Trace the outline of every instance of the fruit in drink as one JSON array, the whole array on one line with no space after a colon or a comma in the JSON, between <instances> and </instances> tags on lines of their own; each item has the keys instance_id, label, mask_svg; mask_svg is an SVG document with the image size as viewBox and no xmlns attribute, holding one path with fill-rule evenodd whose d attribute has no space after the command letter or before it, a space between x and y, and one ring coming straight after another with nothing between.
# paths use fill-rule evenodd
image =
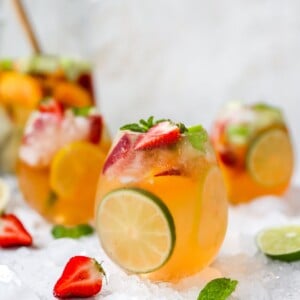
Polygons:
<instances>
[{"instance_id":1,"label":"fruit in drink","mask_svg":"<svg viewBox=\"0 0 300 300\"><path fill-rule=\"evenodd\" d=\"M15 165L18 149L23 130L28 118L32 111L36 109L44 99L53 97L65 107L85 107L95 104L95 100L92 82L91 66L87 63L77 60L45 55L37 55L26 58L13 60L0 60L0 106L4 113L4 117L0 116L0 123L4 123L7 117L12 124L5 143L0 143L0 171L10 172L15 170ZM0 128L0 141L1 139L1 126Z\"/></svg>"},{"instance_id":2,"label":"fruit in drink","mask_svg":"<svg viewBox=\"0 0 300 300\"><path fill-rule=\"evenodd\" d=\"M54 100L49 100L46 104L42 104L40 108L32 114L26 127L19 153L18 176L20 187L27 202L42 215L52 222L69 225L74 225L90 221L93 215L94 201L98 179L104 162L107 146L103 147L103 126L95 126L94 120L102 120L101 116L91 106L80 110L64 108L62 104Z\"/></svg>"}]
</instances>

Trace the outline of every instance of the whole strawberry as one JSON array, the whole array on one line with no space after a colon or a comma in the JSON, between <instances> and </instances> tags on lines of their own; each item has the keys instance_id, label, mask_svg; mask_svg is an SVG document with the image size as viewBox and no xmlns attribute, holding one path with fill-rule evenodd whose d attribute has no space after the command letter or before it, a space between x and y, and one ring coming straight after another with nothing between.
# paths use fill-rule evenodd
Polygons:
<instances>
[{"instance_id":1,"label":"whole strawberry","mask_svg":"<svg viewBox=\"0 0 300 300\"><path fill-rule=\"evenodd\" d=\"M32 238L21 222L15 215L11 214L2 214L0 217L0 247L8 248L9 247L26 246L30 246L32 243Z\"/></svg>"},{"instance_id":2,"label":"whole strawberry","mask_svg":"<svg viewBox=\"0 0 300 300\"><path fill-rule=\"evenodd\" d=\"M93 258L88 257L84 256L73 256L68 262L65 267L61 276L56 283L54 287L53 294L55 297L62 298L76 298L91 297L99 293L102 287L102 280L105 273L101 265Z\"/></svg>"}]
</instances>

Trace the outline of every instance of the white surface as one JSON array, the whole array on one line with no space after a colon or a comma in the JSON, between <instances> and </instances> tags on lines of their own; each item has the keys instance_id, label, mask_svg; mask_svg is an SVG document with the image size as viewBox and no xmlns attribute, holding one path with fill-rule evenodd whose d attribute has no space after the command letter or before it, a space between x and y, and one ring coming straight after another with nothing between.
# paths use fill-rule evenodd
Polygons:
<instances>
[{"instance_id":1,"label":"white surface","mask_svg":"<svg viewBox=\"0 0 300 300\"><path fill-rule=\"evenodd\" d=\"M299 78L300 62L299 58L300 48L300 2L296 0L226 0L161 0L157 1L139 0L24 0L43 48L47 53L76 54L90 58L94 61L99 102L113 135L121 125L153 114L159 118L167 117L190 124L201 123L209 129L221 105L226 101L234 99L245 99L251 101L265 100L282 107L287 117L298 154L300 150L299 96L300 92ZM0 56L20 56L30 53L30 48L16 19L9 0L0 0L6 4L3 9L5 20L3 40L0 44Z\"/></svg>"},{"instance_id":2,"label":"white surface","mask_svg":"<svg viewBox=\"0 0 300 300\"><path fill-rule=\"evenodd\" d=\"M230 299L249 300L298 300L300 287L300 262L284 263L270 260L258 251L255 242L255 236L261 229L271 226L295 223L299 225L300 197L300 186L293 186L284 198L266 197L246 205L231 207L229 213L229 223L227 235L222 248L215 262L209 267L192 277L184 279L176 285L164 283L156 284L140 279L136 276L128 276L110 261L101 248L95 235L77 240L67 239L53 240L50 233L51 226L43 221L40 217L23 202L17 190L12 191L14 196L7 210L14 213L23 221L28 230L32 233L34 241L34 247L4 250L0 248L0 299L13 300L26 299L30 300L41 299L45 300L53 299L52 290L64 267L69 258L75 255L85 255L93 257L102 262L107 275L107 282L98 296L92 299L119 300L195 300L206 282L216 277L228 277L239 280L237 289ZM9 183L15 186L14 180L10 178Z\"/></svg>"},{"instance_id":3,"label":"white surface","mask_svg":"<svg viewBox=\"0 0 300 300\"><path fill-rule=\"evenodd\" d=\"M95 72L100 105L113 134L119 126L153 114L157 117L169 117L189 124L202 123L209 129L221 104L235 98L255 101L265 100L283 107L294 139L297 154L300 150L299 94L300 46L300 2L296 0L227 0L162 0L158 1L136 0L54 0L48 1L26 0L43 46L49 53L78 54L87 56L95 62ZM230 209L230 220L228 232L223 248L215 263L201 274L192 279L187 279L178 286L155 285L127 276L110 263L101 250L96 237L75 241L67 240L53 241L49 233L49 226L19 200L15 199L9 208L20 217L34 236L36 249L0 250L0 276L0 300L6 292L4 300L21 299L51 299L52 288L66 261L72 254L84 254L94 256L103 262L108 274L108 283L97 298L113 300L126 299L134 300L141 299L195 299L204 283L204 278L220 275L238 279L240 283L234 297L241 300L298 300L300 287L300 263L288 264L271 262L255 250L254 234L260 229L270 225L299 221L300 207L299 187L290 191L288 199L270 198ZM0 0L6 4L4 8L5 24L0 49L1 56L22 56L30 51L7 0ZM300 172L293 179L300 185Z\"/></svg>"}]
</instances>

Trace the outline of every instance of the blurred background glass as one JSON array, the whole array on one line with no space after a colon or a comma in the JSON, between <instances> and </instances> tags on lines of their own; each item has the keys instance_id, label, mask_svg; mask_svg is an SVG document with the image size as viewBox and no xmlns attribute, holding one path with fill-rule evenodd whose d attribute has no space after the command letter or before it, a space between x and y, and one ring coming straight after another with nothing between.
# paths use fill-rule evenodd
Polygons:
<instances>
[{"instance_id":1,"label":"blurred background glass","mask_svg":"<svg viewBox=\"0 0 300 300\"><path fill-rule=\"evenodd\" d=\"M152 115L159 117L169 117L189 124L202 123L209 129L221 105L226 101L234 99L245 99L251 101L266 101L283 108L298 150L300 149L297 134L300 130L297 104L300 92L299 78L300 62L299 58L300 48L300 2L296 0L288 0L284 2L277 0L255 1L189 0L168 0L158 1L136 0L23 0L29 12L43 49L46 53L79 55L89 59L94 63L94 67L99 105L113 133L122 124ZM0 14L4 14L5 22L0 50L0 56L22 56L31 52L16 17L9 0L0 0L4 4Z\"/></svg>"}]
</instances>

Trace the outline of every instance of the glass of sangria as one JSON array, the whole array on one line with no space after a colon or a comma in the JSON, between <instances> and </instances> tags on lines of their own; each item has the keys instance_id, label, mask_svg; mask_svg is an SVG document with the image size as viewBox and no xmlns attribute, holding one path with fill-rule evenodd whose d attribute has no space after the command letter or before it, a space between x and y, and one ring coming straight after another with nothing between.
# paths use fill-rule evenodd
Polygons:
<instances>
[{"instance_id":1,"label":"glass of sangria","mask_svg":"<svg viewBox=\"0 0 300 300\"><path fill-rule=\"evenodd\" d=\"M206 132L201 126L187 127L180 123L176 124L169 120L162 120L155 122L152 117L147 120L141 120L139 124L130 124L121 128L115 139L104 164L98 187L95 211L95 218L96 228L102 247L114 262L129 273L140 274L155 281L174 281L197 272L209 264L215 258L222 243L227 227L227 204L226 193L222 176L217 164L215 156Z\"/></svg>"},{"instance_id":2,"label":"glass of sangria","mask_svg":"<svg viewBox=\"0 0 300 300\"><path fill-rule=\"evenodd\" d=\"M0 165L0 171L14 171L20 141L25 123L32 110L36 109L42 99L49 97L53 97L67 106L72 106L80 107L93 105L95 102L92 83L91 68L90 64L84 61L54 56L38 55L20 59L6 59L0 60Z\"/></svg>"},{"instance_id":3,"label":"glass of sangria","mask_svg":"<svg viewBox=\"0 0 300 300\"><path fill-rule=\"evenodd\" d=\"M229 200L232 203L249 202L257 197L270 194L277 195L283 194L288 187L292 176L294 163L293 154L293 149L288 129L282 113L280 109L263 103L251 104L244 104L240 102L231 102L223 109L214 124L211 137L224 178Z\"/></svg>"},{"instance_id":4,"label":"glass of sangria","mask_svg":"<svg viewBox=\"0 0 300 300\"><path fill-rule=\"evenodd\" d=\"M100 114L92 106L76 108L64 107L63 103L50 99L41 103L36 111L31 114L26 125L19 152L19 160L17 168L17 172L20 188L26 201L44 217L51 222L66 225L74 225L91 221L93 214L97 183L110 143L109 139L105 135L103 120Z\"/></svg>"}]
</instances>

